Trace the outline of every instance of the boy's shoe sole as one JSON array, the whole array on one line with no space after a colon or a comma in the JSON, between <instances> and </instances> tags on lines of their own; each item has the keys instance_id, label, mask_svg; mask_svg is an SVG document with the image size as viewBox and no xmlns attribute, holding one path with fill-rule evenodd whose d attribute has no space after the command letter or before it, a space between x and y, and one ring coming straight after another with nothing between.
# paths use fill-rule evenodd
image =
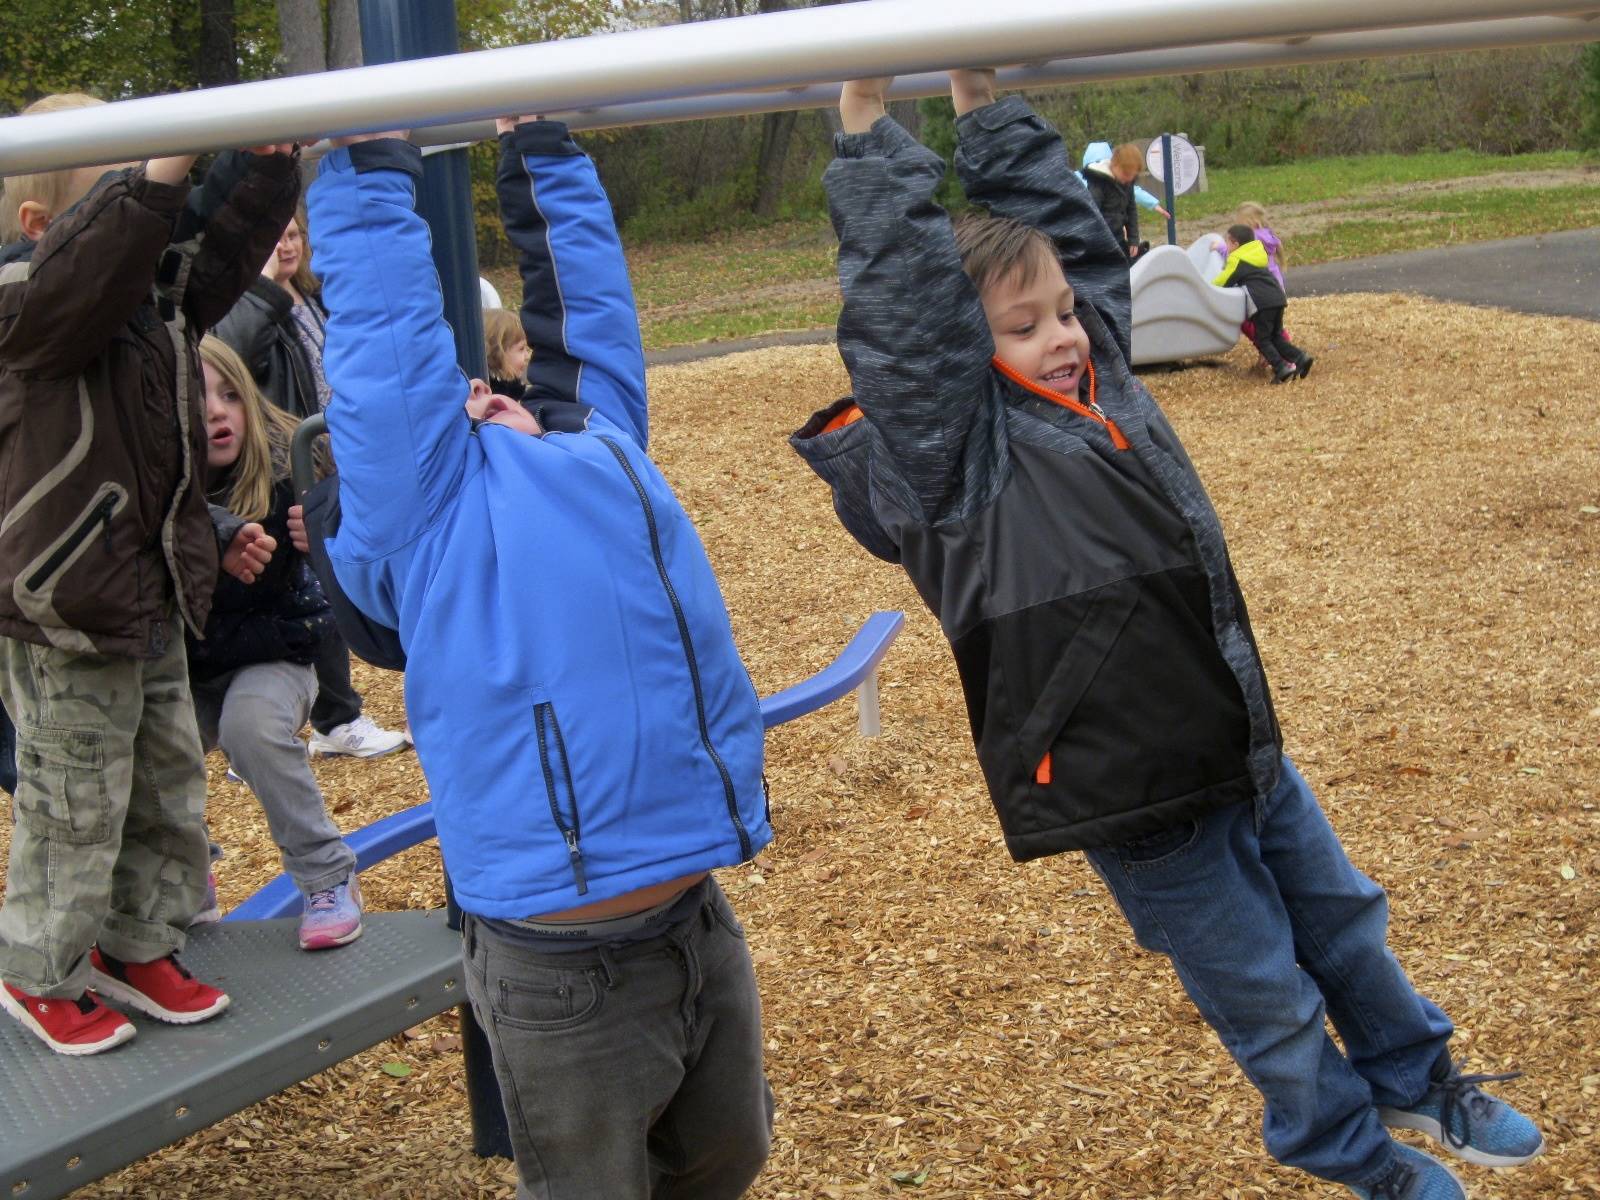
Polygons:
<instances>
[{"instance_id":1,"label":"boy's shoe sole","mask_svg":"<svg viewBox=\"0 0 1600 1200\"><path fill-rule=\"evenodd\" d=\"M1412 1130L1428 1136L1444 1150L1454 1156L1474 1165L1489 1167L1512 1167L1526 1164L1543 1153L1545 1144L1542 1138L1537 1148L1530 1153L1516 1157L1490 1154L1469 1145L1458 1147L1445 1137L1439 1121L1413 1112L1380 1106L1378 1112L1380 1121L1385 1127Z\"/></svg>"},{"instance_id":2,"label":"boy's shoe sole","mask_svg":"<svg viewBox=\"0 0 1600 1200\"><path fill-rule=\"evenodd\" d=\"M199 1023L220 1014L229 1006L230 998L224 993L219 993L218 1000L205 1009L192 1012L180 1012L167 1009L154 1001L144 993L92 967L90 988L102 997L112 1000L165 1023L183 1025Z\"/></svg>"},{"instance_id":3,"label":"boy's shoe sole","mask_svg":"<svg viewBox=\"0 0 1600 1200\"><path fill-rule=\"evenodd\" d=\"M308 758L314 759L323 756L340 756L360 758L369 758L380 757L409 747L413 744L403 738L393 745L370 748L350 748L342 744L325 739L319 734L313 734L306 743Z\"/></svg>"},{"instance_id":4,"label":"boy's shoe sole","mask_svg":"<svg viewBox=\"0 0 1600 1200\"><path fill-rule=\"evenodd\" d=\"M26 1009L14 999L4 987L0 987L0 1007L17 1020L55 1052L67 1056L85 1056L100 1053L131 1040L137 1033L132 1023L124 1021L109 1036L91 1043L63 1043L52 1038Z\"/></svg>"}]
</instances>

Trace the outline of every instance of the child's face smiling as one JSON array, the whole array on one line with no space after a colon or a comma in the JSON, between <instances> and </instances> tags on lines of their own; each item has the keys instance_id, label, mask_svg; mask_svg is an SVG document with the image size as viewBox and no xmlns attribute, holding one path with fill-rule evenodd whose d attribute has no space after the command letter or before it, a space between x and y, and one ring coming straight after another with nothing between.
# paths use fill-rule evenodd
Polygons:
<instances>
[{"instance_id":1,"label":"child's face smiling","mask_svg":"<svg viewBox=\"0 0 1600 1200\"><path fill-rule=\"evenodd\" d=\"M985 289L981 297L999 360L1041 387L1070 396L1075 394L1091 359L1088 334L1074 314L1074 295L1057 260L1053 257L1039 266L1032 281L1023 285L1018 271Z\"/></svg>"}]
</instances>

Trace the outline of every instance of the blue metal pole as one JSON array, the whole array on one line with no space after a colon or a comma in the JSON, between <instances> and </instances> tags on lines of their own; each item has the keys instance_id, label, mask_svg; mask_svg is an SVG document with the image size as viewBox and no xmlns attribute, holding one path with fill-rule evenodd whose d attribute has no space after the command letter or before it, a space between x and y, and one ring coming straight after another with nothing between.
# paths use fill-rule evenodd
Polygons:
<instances>
[{"instance_id":1,"label":"blue metal pole","mask_svg":"<svg viewBox=\"0 0 1600 1200\"><path fill-rule=\"evenodd\" d=\"M1175 198L1173 181L1174 171L1171 137L1169 133L1163 133L1161 137L1163 160L1163 178L1165 205L1168 213L1167 220L1167 244L1172 245L1177 243L1175 221Z\"/></svg>"},{"instance_id":2,"label":"blue metal pole","mask_svg":"<svg viewBox=\"0 0 1600 1200\"><path fill-rule=\"evenodd\" d=\"M424 176L419 187L418 210L430 227L433 255L443 290L445 316L453 331L460 364L469 377L487 378L468 151L464 148L429 154L424 158ZM434 0L359 0L364 63L376 64L454 54L459 50L455 5Z\"/></svg>"},{"instance_id":3,"label":"blue metal pole","mask_svg":"<svg viewBox=\"0 0 1600 1200\"><path fill-rule=\"evenodd\" d=\"M453 331L459 363L468 376L484 378L487 372L471 193L468 151L460 148L427 155L418 194L418 210L430 228L433 256L442 287L445 317ZM453 54L459 50L455 5L433 0L359 0L364 62L376 64ZM461 1005L458 1014L475 1153L481 1157L512 1157L507 1122L487 1040L469 1005ZM461 915L447 877L445 882L452 926L459 927Z\"/></svg>"}]
</instances>

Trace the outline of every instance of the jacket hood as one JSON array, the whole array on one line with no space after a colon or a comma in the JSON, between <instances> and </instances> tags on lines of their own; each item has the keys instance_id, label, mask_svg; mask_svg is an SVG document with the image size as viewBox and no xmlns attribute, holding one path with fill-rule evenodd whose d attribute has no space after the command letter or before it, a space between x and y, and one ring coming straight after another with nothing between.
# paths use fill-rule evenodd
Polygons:
<instances>
[{"instance_id":1,"label":"jacket hood","mask_svg":"<svg viewBox=\"0 0 1600 1200\"><path fill-rule=\"evenodd\" d=\"M1260 240L1253 240L1246 243L1230 254L1229 258L1243 263L1262 268L1267 268L1269 263L1267 249Z\"/></svg>"},{"instance_id":2,"label":"jacket hood","mask_svg":"<svg viewBox=\"0 0 1600 1200\"><path fill-rule=\"evenodd\" d=\"M1086 168L1094 164L1108 161L1112 156L1112 149L1109 143L1104 141L1097 141L1088 144L1083 153L1081 166Z\"/></svg>"}]
</instances>

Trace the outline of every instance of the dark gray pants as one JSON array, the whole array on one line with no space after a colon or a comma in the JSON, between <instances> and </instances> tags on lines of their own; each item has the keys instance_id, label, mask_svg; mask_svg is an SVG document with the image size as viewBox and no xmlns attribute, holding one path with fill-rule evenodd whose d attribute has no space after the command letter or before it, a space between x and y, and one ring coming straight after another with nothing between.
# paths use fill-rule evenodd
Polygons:
<instances>
[{"instance_id":1,"label":"dark gray pants","mask_svg":"<svg viewBox=\"0 0 1600 1200\"><path fill-rule=\"evenodd\" d=\"M346 643L335 628L325 632L320 642L315 663L317 691L310 715L310 724L319 733L324 734L359 717L362 711L362 699L353 686L351 671L350 652Z\"/></svg>"},{"instance_id":2,"label":"dark gray pants","mask_svg":"<svg viewBox=\"0 0 1600 1200\"><path fill-rule=\"evenodd\" d=\"M773 1100L763 1071L760 1005L750 953L741 928L715 880L705 881L703 903L693 917L654 939L618 948L541 954L467 916L464 933L468 996L489 1040L520 1179L518 1196L530 1200L734 1200L756 1179L769 1153Z\"/></svg>"}]
</instances>

